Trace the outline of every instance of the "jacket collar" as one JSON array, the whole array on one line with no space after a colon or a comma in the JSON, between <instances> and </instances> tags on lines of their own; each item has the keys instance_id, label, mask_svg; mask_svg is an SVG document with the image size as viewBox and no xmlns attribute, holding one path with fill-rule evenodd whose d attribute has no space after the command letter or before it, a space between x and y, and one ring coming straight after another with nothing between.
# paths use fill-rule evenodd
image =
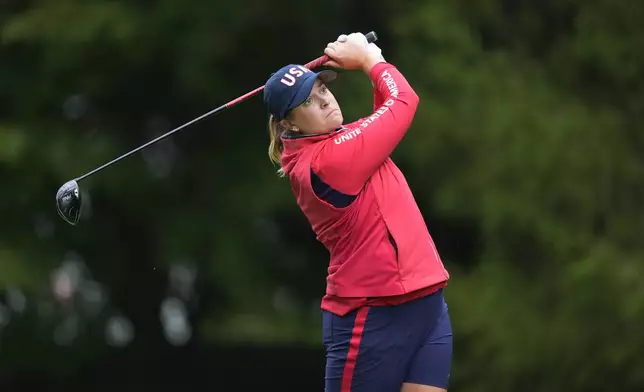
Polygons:
<instances>
[{"instance_id":1,"label":"jacket collar","mask_svg":"<svg viewBox=\"0 0 644 392\"><path fill-rule=\"evenodd\" d=\"M303 134L292 132L286 132L281 137L284 147L282 154L281 161L283 169L288 173L293 167L297 161L300 154L305 148L324 140L334 137L339 133L349 129L342 127L340 127L331 132L318 134Z\"/></svg>"},{"instance_id":2,"label":"jacket collar","mask_svg":"<svg viewBox=\"0 0 644 392\"><path fill-rule=\"evenodd\" d=\"M339 127L333 131L325 133L318 133L304 134L304 133L288 131L282 134L281 138L287 140L299 139L306 138L312 138L332 135L340 131L345 130L345 127Z\"/></svg>"}]
</instances>

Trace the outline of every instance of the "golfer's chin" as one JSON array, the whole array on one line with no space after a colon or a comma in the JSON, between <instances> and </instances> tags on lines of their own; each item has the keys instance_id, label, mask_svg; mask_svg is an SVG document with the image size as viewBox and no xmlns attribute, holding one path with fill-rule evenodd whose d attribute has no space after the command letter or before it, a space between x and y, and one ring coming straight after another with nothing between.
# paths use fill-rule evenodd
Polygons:
<instances>
[{"instance_id":1,"label":"golfer's chin","mask_svg":"<svg viewBox=\"0 0 644 392\"><path fill-rule=\"evenodd\" d=\"M339 109L329 114L329 115L326 119L326 127L328 131L328 132L332 132L341 127L343 123L343 118L342 114Z\"/></svg>"}]
</instances>

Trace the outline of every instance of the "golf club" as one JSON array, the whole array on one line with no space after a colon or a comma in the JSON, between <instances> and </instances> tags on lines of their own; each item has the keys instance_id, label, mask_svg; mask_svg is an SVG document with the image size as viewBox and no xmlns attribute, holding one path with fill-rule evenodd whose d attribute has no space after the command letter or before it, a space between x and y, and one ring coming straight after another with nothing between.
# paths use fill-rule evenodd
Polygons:
<instances>
[{"instance_id":1,"label":"golf club","mask_svg":"<svg viewBox=\"0 0 644 392\"><path fill-rule=\"evenodd\" d=\"M131 155L146 148L175 133L201 120L218 113L250 98L261 92L264 88L264 85L253 90L182 125L106 163L74 179L67 182L60 187L56 195L56 202L58 214L68 223L75 226L80 219L82 202L78 182L94 174ZM324 55L306 64L305 67L311 69L317 68L324 64L329 60L328 56ZM365 35L369 43L375 42L378 39L376 33L372 31Z\"/></svg>"}]
</instances>

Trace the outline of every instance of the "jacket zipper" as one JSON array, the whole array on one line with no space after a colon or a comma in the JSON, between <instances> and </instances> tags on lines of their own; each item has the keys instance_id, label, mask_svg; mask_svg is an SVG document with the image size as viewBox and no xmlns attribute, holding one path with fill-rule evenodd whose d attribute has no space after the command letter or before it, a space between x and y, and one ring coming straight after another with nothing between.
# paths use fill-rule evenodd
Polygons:
<instances>
[{"instance_id":1,"label":"jacket zipper","mask_svg":"<svg viewBox=\"0 0 644 392\"><path fill-rule=\"evenodd\" d=\"M391 233L388 230L388 237L391 244L394 250L396 255L396 259L398 259L398 248L396 243Z\"/></svg>"}]
</instances>

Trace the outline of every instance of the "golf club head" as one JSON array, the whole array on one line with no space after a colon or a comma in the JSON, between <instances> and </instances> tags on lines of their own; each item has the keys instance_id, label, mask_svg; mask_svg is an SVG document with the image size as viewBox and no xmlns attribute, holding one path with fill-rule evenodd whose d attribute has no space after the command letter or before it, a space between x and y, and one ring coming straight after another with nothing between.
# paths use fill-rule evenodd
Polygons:
<instances>
[{"instance_id":1,"label":"golf club head","mask_svg":"<svg viewBox=\"0 0 644 392\"><path fill-rule=\"evenodd\" d=\"M56 200L57 210L60 216L68 223L74 226L78 223L81 213L81 194L77 183L75 180L71 180L61 186L56 195Z\"/></svg>"}]
</instances>

